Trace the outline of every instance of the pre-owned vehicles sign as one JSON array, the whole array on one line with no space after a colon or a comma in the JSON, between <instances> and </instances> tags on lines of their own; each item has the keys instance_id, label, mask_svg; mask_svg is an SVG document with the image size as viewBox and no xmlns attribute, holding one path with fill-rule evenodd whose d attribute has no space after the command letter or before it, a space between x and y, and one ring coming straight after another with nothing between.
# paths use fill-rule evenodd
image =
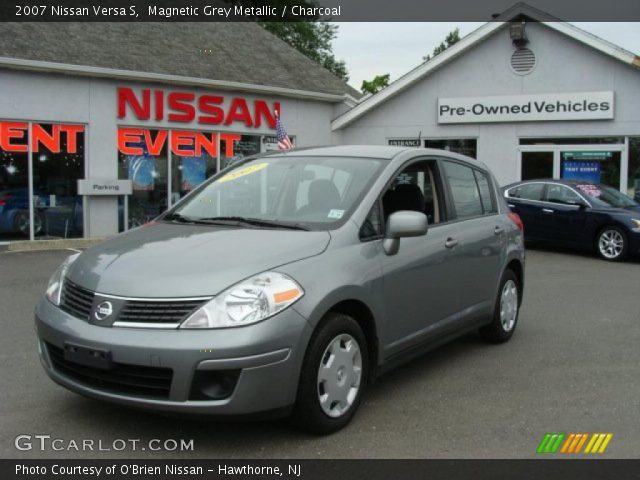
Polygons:
<instances>
[{"instance_id":1,"label":"pre-owned vehicles sign","mask_svg":"<svg viewBox=\"0 0 640 480\"><path fill-rule=\"evenodd\" d=\"M555 121L578 120L614 119L614 95L612 91L595 92L495 96L477 97L439 98L437 112L439 124L527 121Z\"/></svg>"}]
</instances>

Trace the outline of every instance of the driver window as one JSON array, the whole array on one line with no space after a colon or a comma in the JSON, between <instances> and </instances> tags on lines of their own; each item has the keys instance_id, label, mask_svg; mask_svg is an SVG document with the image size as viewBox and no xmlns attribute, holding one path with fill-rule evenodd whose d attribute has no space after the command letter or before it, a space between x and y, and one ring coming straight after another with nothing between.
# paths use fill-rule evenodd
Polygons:
<instances>
[{"instance_id":1,"label":"driver window","mask_svg":"<svg viewBox=\"0 0 640 480\"><path fill-rule=\"evenodd\" d=\"M423 161L411 165L401 172L394 180L382 198L384 216L385 220L393 212L401 210L413 210L427 214L429 224L436 224L443 221L443 204L437 178L437 169L435 161Z\"/></svg>"}]
</instances>

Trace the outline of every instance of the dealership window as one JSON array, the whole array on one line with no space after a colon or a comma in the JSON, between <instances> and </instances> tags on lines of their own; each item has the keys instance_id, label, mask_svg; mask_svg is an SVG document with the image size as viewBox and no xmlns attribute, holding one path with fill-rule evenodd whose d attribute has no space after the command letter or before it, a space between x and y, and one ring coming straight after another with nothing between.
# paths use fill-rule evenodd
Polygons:
<instances>
[{"instance_id":1,"label":"dealership window","mask_svg":"<svg viewBox=\"0 0 640 480\"><path fill-rule=\"evenodd\" d=\"M0 240L30 239L32 229L34 238L57 238L80 237L84 234L82 199L77 193L77 180L84 177L84 125L48 124L8 121L2 121L0 125ZM33 189L29 190L29 172L31 164Z\"/></svg>"},{"instance_id":2,"label":"dealership window","mask_svg":"<svg viewBox=\"0 0 640 480\"><path fill-rule=\"evenodd\" d=\"M29 223L28 154L29 147L28 122L0 122L0 241L29 238Z\"/></svg>"},{"instance_id":3,"label":"dealership window","mask_svg":"<svg viewBox=\"0 0 640 480\"><path fill-rule=\"evenodd\" d=\"M83 225L83 202L77 191L78 180L84 178L84 126L75 125L39 124L33 123L32 128L32 137L43 139L39 141L34 141L32 147L34 219L34 237L39 238L63 238L82 237L84 232Z\"/></svg>"},{"instance_id":4,"label":"dealership window","mask_svg":"<svg viewBox=\"0 0 640 480\"><path fill-rule=\"evenodd\" d=\"M425 148L431 148L449 151L468 156L472 158L477 158L477 139L428 139L424 141Z\"/></svg>"},{"instance_id":5,"label":"dealership window","mask_svg":"<svg viewBox=\"0 0 640 480\"><path fill-rule=\"evenodd\" d=\"M561 169L561 178L571 180L588 181L596 183L601 183L615 188L620 190L621 172L621 151L560 151Z\"/></svg>"},{"instance_id":6,"label":"dealership window","mask_svg":"<svg viewBox=\"0 0 640 480\"><path fill-rule=\"evenodd\" d=\"M128 199L128 225L122 225L123 228L132 228L143 224L166 210L168 203L168 155L167 138L170 133L166 130L155 130L139 129L120 142L120 151L118 155L119 179L128 179L132 181L132 194Z\"/></svg>"},{"instance_id":7,"label":"dealership window","mask_svg":"<svg viewBox=\"0 0 640 480\"><path fill-rule=\"evenodd\" d=\"M629 137L629 152L628 175L628 189L627 194L635 199L635 200L640 202L640 137Z\"/></svg>"},{"instance_id":8,"label":"dealership window","mask_svg":"<svg viewBox=\"0 0 640 480\"><path fill-rule=\"evenodd\" d=\"M217 171L218 145L218 135L214 132L181 132L177 134L172 130L171 167L172 171L171 192L171 204L173 204L208 178L214 175Z\"/></svg>"},{"instance_id":9,"label":"dealership window","mask_svg":"<svg viewBox=\"0 0 640 480\"><path fill-rule=\"evenodd\" d=\"M244 158L261 152L261 136L257 135L243 135L221 134L220 141L220 167L223 169L232 164ZM228 146L231 142L233 145L232 151Z\"/></svg>"}]
</instances>

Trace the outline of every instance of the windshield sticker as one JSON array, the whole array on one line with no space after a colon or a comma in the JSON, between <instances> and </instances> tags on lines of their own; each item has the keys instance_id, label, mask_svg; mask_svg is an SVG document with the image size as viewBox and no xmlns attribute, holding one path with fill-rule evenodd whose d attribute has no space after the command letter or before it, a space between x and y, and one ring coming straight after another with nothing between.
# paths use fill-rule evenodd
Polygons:
<instances>
[{"instance_id":1,"label":"windshield sticker","mask_svg":"<svg viewBox=\"0 0 640 480\"><path fill-rule=\"evenodd\" d=\"M268 163L261 163L253 165L247 167L232 171L224 176L217 180L217 183L222 183L234 180L241 177L251 174L264 169L270 164Z\"/></svg>"},{"instance_id":2,"label":"windshield sticker","mask_svg":"<svg viewBox=\"0 0 640 480\"><path fill-rule=\"evenodd\" d=\"M334 209L330 210L327 216L327 218L334 219L340 219L343 217L344 211L344 210L337 209Z\"/></svg>"},{"instance_id":3,"label":"windshield sticker","mask_svg":"<svg viewBox=\"0 0 640 480\"><path fill-rule=\"evenodd\" d=\"M598 198L601 194L602 193L600 188L596 185L588 184L580 184L575 186L582 192L592 197Z\"/></svg>"}]
</instances>

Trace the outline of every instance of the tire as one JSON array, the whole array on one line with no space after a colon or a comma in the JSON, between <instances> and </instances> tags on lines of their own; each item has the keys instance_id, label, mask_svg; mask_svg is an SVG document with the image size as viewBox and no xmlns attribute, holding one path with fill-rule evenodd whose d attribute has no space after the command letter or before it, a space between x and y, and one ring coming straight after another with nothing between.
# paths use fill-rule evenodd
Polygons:
<instances>
[{"instance_id":1,"label":"tire","mask_svg":"<svg viewBox=\"0 0 640 480\"><path fill-rule=\"evenodd\" d=\"M596 252L602 259L610 261L621 261L627 256L628 248L628 242L626 233L620 228L613 226L606 226L597 235L595 243Z\"/></svg>"},{"instance_id":2,"label":"tire","mask_svg":"<svg viewBox=\"0 0 640 480\"><path fill-rule=\"evenodd\" d=\"M485 341L493 343L503 343L508 341L512 336L516 328L519 314L521 289L517 276L512 270L506 269L501 280L495 304L492 322L479 330L480 335Z\"/></svg>"},{"instance_id":3,"label":"tire","mask_svg":"<svg viewBox=\"0 0 640 480\"><path fill-rule=\"evenodd\" d=\"M348 315L337 313L329 313L311 339L304 360L300 377L296 402L291 418L293 425L316 434L330 434L343 428L351 421L358 407L367 383L369 371L368 350L365 336L357 322Z\"/></svg>"},{"instance_id":4,"label":"tire","mask_svg":"<svg viewBox=\"0 0 640 480\"><path fill-rule=\"evenodd\" d=\"M30 234L29 210L20 210L15 214L14 219L14 231L22 234L28 237ZM38 235L42 230L43 226L43 222L42 217L39 212L34 211L34 235Z\"/></svg>"}]
</instances>

